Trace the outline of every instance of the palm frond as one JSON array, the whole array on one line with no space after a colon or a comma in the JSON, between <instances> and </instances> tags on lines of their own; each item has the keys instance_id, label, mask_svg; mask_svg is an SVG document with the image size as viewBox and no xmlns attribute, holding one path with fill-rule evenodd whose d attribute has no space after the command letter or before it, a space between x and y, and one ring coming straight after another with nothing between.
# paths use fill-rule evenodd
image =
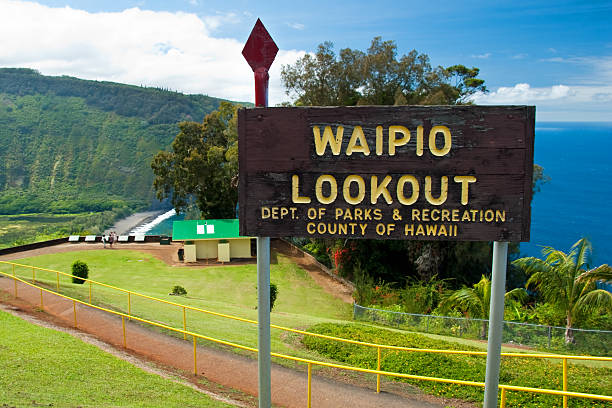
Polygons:
<instances>
[{"instance_id":1,"label":"palm frond","mask_svg":"<svg viewBox=\"0 0 612 408\"><path fill-rule=\"evenodd\" d=\"M597 311L612 312L612 293L602 289L597 289L589 292L577 300L575 307L575 312L585 315L591 314Z\"/></svg>"},{"instance_id":2,"label":"palm frond","mask_svg":"<svg viewBox=\"0 0 612 408\"><path fill-rule=\"evenodd\" d=\"M612 281L612 268L608 264L604 264L597 267L587 271L578 276L577 280L581 282L595 281L599 280L608 281Z\"/></svg>"}]
</instances>

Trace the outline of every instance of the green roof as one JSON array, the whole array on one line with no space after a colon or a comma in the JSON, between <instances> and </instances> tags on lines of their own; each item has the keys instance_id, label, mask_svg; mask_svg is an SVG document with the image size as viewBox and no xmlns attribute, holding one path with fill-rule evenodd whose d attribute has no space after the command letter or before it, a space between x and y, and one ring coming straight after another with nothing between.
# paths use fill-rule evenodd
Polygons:
<instances>
[{"instance_id":1,"label":"green roof","mask_svg":"<svg viewBox=\"0 0 612 408\"><path fill-rule=\"evenodd\" d=\"M239 235L239 219L218 219L216 220L197 220L173 221L172 241L193 240L247 238Z\"/></svg>"}]
</instances>

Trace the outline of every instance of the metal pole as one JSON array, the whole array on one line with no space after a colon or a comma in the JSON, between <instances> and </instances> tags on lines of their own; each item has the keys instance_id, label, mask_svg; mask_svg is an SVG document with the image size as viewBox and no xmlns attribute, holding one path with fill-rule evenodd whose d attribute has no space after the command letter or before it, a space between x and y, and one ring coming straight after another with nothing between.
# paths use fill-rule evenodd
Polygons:
<instances>
[{"instance_id":1,"label":"metal pole","mask_svg":"<svg viewBox=\"0 0 612 408\"><path fill-rule=\"evenodd\" d=\"M270 327L270 237L257 237L258 310L258 345L259 391L259 408L271 408L271 356ZM242 52L254 73L255 85L255 107L268 107L268 86L269 76L268 71L279 49L259 19L258 19Z\"/></svg>"},{"instance_id":2,"label":"metal pole","mask_svg":"<svg viewBox=\"0 0 612 408\"><path fill-rule=\"evenodd\" d=\"M257 237L257 262L258 292L258 357L259 379L259 408L265 408L271 407L271 346L270 323L270 237Z\"/></svg>"},{"instance_id":3,"label":"metal pole","mask_svg":"<svg viewBox=\"0 0 612 408\"><path fill-rule=\"evenodd\" d=\"M563 358L562 363L563 361L563 391L568 391L568 362L567 358ZM568 396L564 394L563 399L563 408L567 408L568 406Z\"/></svg>"},{"instance_id":4,"label":"metal pole","mask_svg":"<svg viewBox=\"0 0 612 408\"><path fill-rule=\"evenodd\" d=\"M504 309L504 300L506 276L507 252L508 246L508 242L494 242L493 247L492 276L490 302L489 323L487 353L485 387L483 408L496 408L497 404L499 380L501 356L501 349Z\"/></svg>"}]
</instances>

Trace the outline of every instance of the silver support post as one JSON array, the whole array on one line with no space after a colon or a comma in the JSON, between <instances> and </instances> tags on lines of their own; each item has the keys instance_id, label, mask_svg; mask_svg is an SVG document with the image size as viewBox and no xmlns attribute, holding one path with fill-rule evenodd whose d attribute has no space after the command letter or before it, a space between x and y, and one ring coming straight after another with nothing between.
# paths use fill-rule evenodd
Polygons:
<instances>
[{"instance_id":1,"label":"silver support post","mask_svg":"<svg viewBox=\"0 0 612 408\"><path fill-rule=\"evenodd\" d=\"M487 353L485 387L483 408L497 408L497 403L501 356L501 350L504 310L504 302L506 275L507 254L508 242L493 242L492 278L490 300L489 323Z\"/></svg>"},{"instance_id":2,"label":"silver support post","mask_svg":"<svg viewBox=\"0 0 612 408\"><path fill-rule=\"evenodd\" d=\"M257 237L257 260L258 290L258 358L259 380L259 408L271 408L271 346L270 323L270 237Z\"/></svg>"}]
</instances>

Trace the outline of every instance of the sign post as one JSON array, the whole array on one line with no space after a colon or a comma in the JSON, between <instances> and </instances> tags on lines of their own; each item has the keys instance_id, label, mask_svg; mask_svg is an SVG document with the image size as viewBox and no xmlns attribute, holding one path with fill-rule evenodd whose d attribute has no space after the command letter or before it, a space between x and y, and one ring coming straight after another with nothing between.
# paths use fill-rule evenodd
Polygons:
<instances>
[{"instance_id":1,"label":"sign post","mask_svg":"<svg viewBox=\"0 0 612 408\"><path fill-rule=\"evenodd\" d=\"M258 364L259 408L266 408L271 407L271 346L270 323L270 238L257 235L258 321ZM268 71L278 52L278 48L260 20L258 19L246 43L242 53L254 72L255 82L255 107L268 107L268 86L269 76Z\"/></svg>"},{"instance_id":2,"label":"sign post","mask_svg":"<svg viewBox=\"0 0 612 408\"><path fill-rule=\"evenodd\" d=\"M494 241L490 322L484 408L497 406L507 251L508 242L529 242L533 163L535 108L530 106L464 106L445 106L292 107L241 109L238 114L239 154L240 235L263 235L271 237L346 238L465 241Z\"/></svg>"},{"instance_id":3,"label":"sign post","mask_svg":"<svg viewBox=\"0 0 612 408\"><path fill-rule=\"evenodd\" d=\"M492 274L490 301L489 326L488 332L487 353L485 382L484 399L483 408L493 408L497 407L501 354L501 350L504 310L505 285L506 279L507 257L508 242L494 242L493 247Z\"/></svg>"}]
</instances>

